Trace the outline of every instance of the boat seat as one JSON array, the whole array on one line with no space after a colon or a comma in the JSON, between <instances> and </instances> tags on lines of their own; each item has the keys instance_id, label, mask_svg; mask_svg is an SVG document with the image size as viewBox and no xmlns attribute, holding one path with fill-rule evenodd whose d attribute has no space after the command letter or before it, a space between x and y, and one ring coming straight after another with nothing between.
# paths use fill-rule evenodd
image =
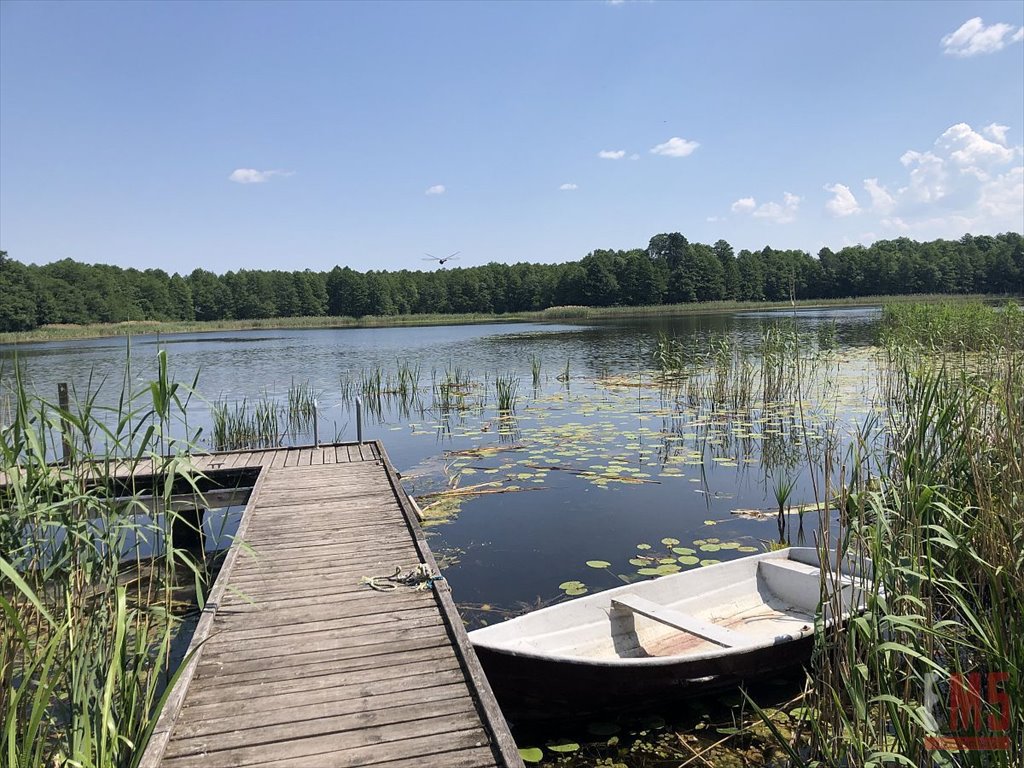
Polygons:
<instances>
[{"instance_id":1,"label":"boat seat","mask_svg":"<svg viewBox=\"0 0 1024 768\"><path fill-rule=\"evenodd\" d=\"M634 594L626 594L611 598L611 605L613 609L625 610L699 637L725 647L734 647L750 643L749 639L742 634L700 619L696 617L656 603Z\"/></svg>"},{"instance_id":2,"label":"boat seat","mask_svg":"<svg viewBox=\"0 0 1024 768\"><path fill-rule=\"evenodd\" d=\"M758 563L758 575L772 592L780 598L811 613L817 610L822 596L822 572L818 567L788 559L765 559ZM834 595L836 585L849 598L852 589L863 590L868 586L866 580L853 578L847 574L839 574L835 576L826 576L826 598L831 599Z\"/></svg>"}]
</instances>

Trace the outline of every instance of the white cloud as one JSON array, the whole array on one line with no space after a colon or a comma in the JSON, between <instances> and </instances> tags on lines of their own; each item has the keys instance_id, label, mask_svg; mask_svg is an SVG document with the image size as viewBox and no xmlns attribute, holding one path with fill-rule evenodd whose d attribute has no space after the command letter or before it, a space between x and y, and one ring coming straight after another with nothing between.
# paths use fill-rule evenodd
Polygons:
<instances>
[{"instance_id":1,"label":"white cloud","mask_svg":"<svg viewBox=\"0 0 1024 768\"><path fill-rule=\"evenodd\" d=\"M636 153L634 153L629 156L629 159L634 161L640 159L640 155Z\"/></svg>"},{"instance_id":2,"label":"white cloud","mask_svg":"<svg viewBox=\"0 0 1024 768\"><path fill-rule=\"evenodd\" d=\"M783 203L771 202L765 203L759 206L754 210L752 215L757 218L763 218L773 222L781 224L790 223L795 220L802 198L789 192L784 192Z\"/></svg>"},{"instance_id":3,"label":"white cloud","mask_svg":"<svg viewBox=\"0 0 1024 768\"><path fill-rule=\"evenodd\" d=\"M574 183L565 183L559 186L559 190L564 191L572 191L578 189L578 185Z\"/></svg>"},{"instance_id":4,"label":"white cloud","mask_svg":"<svg viewBox=\"0 0 1024 768\"><path fill-rule=\"evenodd\" d=\"M726 220L726 217L714 216L708 216L705 220L709 223L714 223L724 221Z\"/></svg>"},{"instance_id":5,"label":"white cloud","mask_svg":"<svg viewBox=\"0 0 1024 768\"><path fill-rule=\"evenodd\" d=\"M871 199L871 209L882 214L886 214L890 212L895 204L895 199L884 186L879 183L877 178L870 178L864 180L863 184Z\"/></svg>"},{"instance_id":6,"label":"white cloud","mask_svg":"<svg viewBox=\"0 0 1024 768\"><path fill-rule=\"evenodd\" d=\"M958 123L945 131L936 142L936 146L948 152L951 160L962 166L972 166L994 163L1006 163L1013 159L1015 152L999 143L988 140L965 123ZM989 126L998 129L1003 128L1002 133L1005 138L1005 126Z\"/></svg>"},{"instance_id":7,"label":"white cloud","mask_svg":"<svg viewBox=\"0 0 1024 768\"><path fill-rule=\"evenodd\" d=\"M446 187L441 184L436 184L438 185L433 185L427 188L425 192L426 195L430 196L443 195L446 191Z\"/></svg>"},{"instance_id":8,"label":"white cloud","mask_svg":"<svg viewBox=\"0 0 1024 768\"><path fill-rule=\"evenodd\" d=\"M671 157L686 157L693 153L700 146L699 142L686 140L679 137L672 137L667 141L652 148L650 151L653 154Z\"/></svg>"},{"instance_id":9,"label":"white cloud","mask_svg":"<svg viewBox=\"0 0 1024 768\"><path fill-rule=\"evenodd\" d=\"M756 200L752 197L737 199L731 206L731 211L739 213L744 213L752 211L756 208Z\"/></svg>"},{"instance_id":10,"label":"white cloud","mask_svg":"<svg viewBox=\"0 0 1024 768\"><path fill-rule=\"evenodd\" d=\"M908 187L900 189L901 196L909 196L912 200L923 203L934 202L944 197L947 193L947 184L948 174L945 167L945 161L930 151L920 152L913 150L909 150L901 156L900 161L904 166L910 169L910 178Z\"/></svg>"},{"instance_id":11,"label":"white cloud","mask_svg":"<svg viewBox=\"0 0 1024 768\"><path fill-rule=\"evenodd\" d=\"M1004 146L1007 145L1007 138L1006 133L1009 129L1009 126L999 125L1001 124L993 123L982 128L982 133L988 136Z\"/></svg>"},{"instance_id":12,"label":"white cloud","mask_svg":"<svg viewBox=\"0 0 1024 768\"><path fill-rule=\"evenodd\" d=\"M849 187L842 184L837 183L829 185L827 183L823 188L835 196L826 203L826 208L833 216L840 217L844 217L859 213L861 209L855 197Z\"/></svg>"},{"instance_id":13,"label":"white cloud","mask_svg":"<svg viewBox=\"0 0 1024 768\"><path fill-rule=\"evenodd\" d=\"M597 156L602 159L617 160L622 159L626 154L624 150L600 150Z\"/></svg>"},{"instance_id":14,"label":"white cloud","mask_svg":"<svg viewBox=\"0 0 1024 768\"><path fill-rule=\"evenodd\" d=\"M968 20L955 31L944 36L940 41L945 54L963 58L996 52L1011 44L1024 40L1024 27L1016 27L1003 23L997 23L987 26L979 16Z\"/></svg>"},{"instance_id":15,"label":"white cloud","mask_svg":"<svg viewBox=\"0 0 1024 768\"><path fill-rule=\"evenodd\" d=\"M244 184L265 183L275 176L290 176L294 174L290 171L276 170L270 170L262 171L254 169L244 168L234 169L227 179L237 183Z\"/></svg>"},{"instance_id":16,"label":"white cloud","mask_svg":"<svg viewBox=\"0 0 1024 768\"><path fill-rule=\"evenodd\" d=\"M893 191L881 186L876 179L866 179L864 185L872 199L872 212L881 216L880 225L888 231L919 238L958 237L968 231L975 232L1020 231L1024 220L1024 147L1008 145L1005 141L1009 127L995 124L976 130L965 123L957 123L943 132L928 151L908 150L899 159L908 172L908 180Z\"/></svg>"}]
</instances>

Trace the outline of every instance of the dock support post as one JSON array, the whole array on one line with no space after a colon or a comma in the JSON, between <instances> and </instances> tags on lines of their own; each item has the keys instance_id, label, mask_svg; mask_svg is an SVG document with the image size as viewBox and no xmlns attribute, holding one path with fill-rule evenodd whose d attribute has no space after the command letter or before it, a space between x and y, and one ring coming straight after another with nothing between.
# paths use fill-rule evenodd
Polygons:
<instances>
[{"instance_id":1,"label":"dock support post","mask_svg":"<svg viewBox=\"0 0 1024 768\"><path fill-rule=\"evenodd\" d=\"M313 399L313 427L314 447L319 447L319 439L318 416L318 405L317 400Z\"/></svg>"},{"instance_id":2,"label":"dock support post","mask_svg":"<svg viewBox=\"0 0 1024 768\"><path fill-rule=\"evenodd\" d=\"M362 411L362 399L358 396L355 400L357 436L357 442L361 444L363 442Z\"/></svg>"},{"instance_id":3,"label":"dock support post","mask_svg":"<svg viewBox=\"0 0 1024 768\"><path fill-rule=\"evenodd\" d=\"M206 540L203 525L206 509L199 506L195 506L175 511L167 511L171 516L171 537L175 548L184 549L204 557Z\"/></svg>"},{"instance_id":4,"label":"dock support post","mask_svg":"<svg viewBox=\"0 0 1024 768\"><path fill-rule=\"evenodd\" d=\"M61 419L62 459L62 463L67 464L70 462L71 454L71 446L68 439L69 425L67 420L62 414ZM65 413L69 411L69 395L67 383L58 383L58 402L60 410Z\"/></svg>"}]
</instances>

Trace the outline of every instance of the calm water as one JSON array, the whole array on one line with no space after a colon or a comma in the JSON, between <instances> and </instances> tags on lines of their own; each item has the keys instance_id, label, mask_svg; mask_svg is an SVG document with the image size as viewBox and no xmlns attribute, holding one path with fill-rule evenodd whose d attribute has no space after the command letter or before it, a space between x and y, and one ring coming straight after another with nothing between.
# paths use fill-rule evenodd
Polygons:
<instances>
[{"instance_id":1,"label":"calm water","mask_svg":"<svg viewBox=\"0 0 1024 768\"><path fill-rule=\"evenodd\" d=\"M779 537L775 520L749 519L733 512L774 506L773 484L781 477L795 482L791 503L814 501L814 490L806 470L832 427L841 436L871 413L872 362L868 351L881 313L875 308L751 313L612 321L581 325L523 324L373 329L251 331L148 337L131 341L131 378L137 386L156 377L156 351L167 349L174 380L189 383L199 373L197 392L189 406L189 428L210 435L209 403L268 397L285 402L290 384L309 382L318 392L321 440L356 438L352 405L343 398L344 383L377 366L393 374L399 361L420 365L420 393L405 409L391 400L365 418L364 438L381 438L392 460L430 517L429 539L468 621L474 626L539 605L648 576L651 568L698 567L696 562L732 558ZM756 346L766 325L793 324L811 348L834 331L837 349L819 371L833 394L825 403L810 399L770 418L761 408L739 414L697 403L654 384L650 353L660 333L702 343L728 333L739 346ZM69 382L79 394L100 387L99 403L115 403L125 374L126 343L122 338L0 347L0 384L10 388L15 352L34 391L55 400L57 382ZM432 401L432 383L457 368L473 379L462 408L445 415ZM494 377L509 374L519 378L517 405L512 418L497 413ZM490 494L441 499L429 493L476 486ZM531 365L541 360L541 385L533 388ZM811 537L817 514L808 513L804 533ZM569 381L558 380L568 363ZM308 434L289 438L308 443Z\"/></svg>"}]
</instances>

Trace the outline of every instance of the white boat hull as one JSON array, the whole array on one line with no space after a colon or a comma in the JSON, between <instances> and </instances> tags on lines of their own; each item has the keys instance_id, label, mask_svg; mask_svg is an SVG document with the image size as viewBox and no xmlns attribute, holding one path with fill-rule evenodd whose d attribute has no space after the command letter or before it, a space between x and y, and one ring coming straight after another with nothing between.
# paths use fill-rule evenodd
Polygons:
<instances>
[{"instance_id":1,"label":"white boat hull","mask_svg":"<svg viewBox=\"0 0 1024 768\"><path fill-rule=\"evenodd\" d=\"M469 634L493 688L504 706L519 714L581 713L622 705L639 696L643 701L770 674L805 663L813 647L814 624L823 593L831 596L825 603L821 619L831 623L838 609L839 621L863 609L870 584L862 577L862 568L850 563L821 570L816 549L787 548L616 588L537 611Z\"/></svg>"}]
</instances>

